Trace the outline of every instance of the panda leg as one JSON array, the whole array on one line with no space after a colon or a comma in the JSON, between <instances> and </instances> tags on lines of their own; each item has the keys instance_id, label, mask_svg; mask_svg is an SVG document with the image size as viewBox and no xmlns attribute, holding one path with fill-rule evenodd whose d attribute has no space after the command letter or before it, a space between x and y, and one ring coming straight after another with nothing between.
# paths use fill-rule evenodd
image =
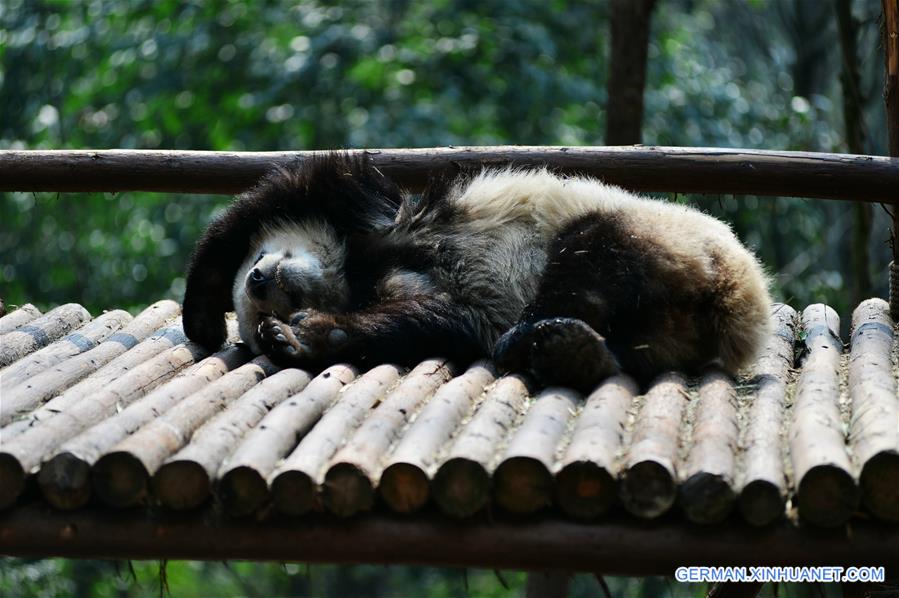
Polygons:
<instances>
[{"instance_id":1,"label":"panda leg","mask_svg":"<svg viewBox=\"0 0 899 598\"><path fill-rule=\"evenodd\" d=\"M494 359L501 370L531 370L542 382L572 386L585 390L622 368L645 383L659 372L666 364L657 358L671 348L654 341L665 331L660 324L682 305L677 298L678 290L664 283L665 276L658 267L660 255L651 242L634 236L616 215L591 214L570 222L550 244L547 262L536 297L517 324L499 340L494 349Z\"/></svg>"}]
</instances>

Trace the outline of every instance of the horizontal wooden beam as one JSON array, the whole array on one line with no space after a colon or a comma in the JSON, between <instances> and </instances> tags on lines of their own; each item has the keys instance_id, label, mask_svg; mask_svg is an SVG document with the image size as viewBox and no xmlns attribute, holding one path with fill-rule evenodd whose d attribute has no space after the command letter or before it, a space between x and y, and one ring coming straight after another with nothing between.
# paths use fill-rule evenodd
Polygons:
<instances>
[{"instance_id":1,"label":"horizontal wooden beam","mask_svg":"<svg viewBox=\"0 0 899 598\"><path fill-rule=\"evenodd\" d=\"M378 168L409 190L422 189L431 174L474 169L484 165L548 166L560 172L586 174L635 191L786 196L899 203L899 159L878 156L728 149L637 146L601 147L554 147L500 146L365 150ZM0 152L0 191L147 191L181 193L236 194L250 187L260 176L276 164L282 165L307 158L314 152L225 152L149 150L4 150Z\"/></svg>"},{"instance_id":2,"label":"horizontal wooden beam","mask_svg":"<svg viewBox=\"0 0 899 598\"><path fill-rule=\"evenodd\" d=\"M713 527L670 522L647 524L622 515L598 524L581 524L557 518L524 518L482 517L462 522L435 516L401 516L371 515L345 519L319 514L298 518L228 519L211 510L180 513L166 511L87 509L62 513L39 503L0 512L0 555L27 557L234 560L401 564L529 570L562 570L627 575L671 575L676 567L687 565L807 566L824 565L899 567L899 536L893 528L865 520L853 524L852 531L800 528L786 522L759 529L732 520Z\"/></svg>"}]
</instances>

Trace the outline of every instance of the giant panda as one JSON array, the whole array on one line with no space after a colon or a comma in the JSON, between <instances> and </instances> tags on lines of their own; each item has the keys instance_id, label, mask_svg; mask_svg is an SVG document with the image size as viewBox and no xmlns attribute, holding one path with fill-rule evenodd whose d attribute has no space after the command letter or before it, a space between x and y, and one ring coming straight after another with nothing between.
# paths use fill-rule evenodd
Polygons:
<instances>
[{"instance_id":1,"label":"giant panda","mask_svg":"<svg viewBox=\"0 0 899 598\"><path fill-rule=\"evenodd\" d=\"M433 182L422 195L407 194L378 170L364 154L323 153L290 167L277 167L249 191L238 197L200 237L189 266L182 313L187 337L213 350L225 340L224 313L236 310L241 339L254 350L287 365L318 368L337 362L412 364L426 357L444 356L460 364L491 356L500 371L530 372L539 382L588 389L604 378L623 369L644 384L668 369L695 372L712 363L732 372L747 364L767 336L771 303L762 266L724 223L691 207L642 197L590 178L559 175L545 168L492 168Z\"/></svg>"}]
</instances>

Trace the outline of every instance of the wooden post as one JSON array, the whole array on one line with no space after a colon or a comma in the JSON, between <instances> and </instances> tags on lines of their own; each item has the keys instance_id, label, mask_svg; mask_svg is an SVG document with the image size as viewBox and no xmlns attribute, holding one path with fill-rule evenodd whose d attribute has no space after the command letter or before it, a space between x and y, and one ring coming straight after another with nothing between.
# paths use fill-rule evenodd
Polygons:
<instances>
[{"instance_id":1,"label":"wooden post","mask_svg":"<svg viewBox=\"0 0 899 598\"><path fill-rule=\"evenodd\" d=\"M883 44L885 52L885 78L884 93L889 141L889 152L892 157L899 158L899 0L882 0L883 10ZM893 320L899 320L899 240L895 239L899 231L899 211L894 206L892 240L893 261L890 266L890 309Z\"/></svg>"},{"instance_id":2,"label":"wooden post","mask_svg":"<svg viewBox=\"0 0 899 598\"><path fill-rule=\"evenodd\" d=\"M608 90L606 145L640 144L643 115L643 97L645 82L651 12L657 0L612 0L610 7L610 25L611 51Z\"/></svg>"}]
</instances>

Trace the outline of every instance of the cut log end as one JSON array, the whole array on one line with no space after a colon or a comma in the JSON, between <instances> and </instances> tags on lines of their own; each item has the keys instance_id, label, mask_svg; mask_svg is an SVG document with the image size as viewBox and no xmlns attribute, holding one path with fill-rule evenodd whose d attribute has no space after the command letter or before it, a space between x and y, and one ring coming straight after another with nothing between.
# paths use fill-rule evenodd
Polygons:
<instances>
[{"instance_id":1,"label":"cut log end","mask_svg":"<svg viewBox=\"0 0 899 598\"><path fill-rule=\"evenodd\" d=\"M176 510L186 510L195 508L203 504L210 495L211 487L211 481L207 472L199 463L187 460L176 460L164 464L154 475L152 481L153 492L157 499L166 507Z\"/></svg>"},{"instance_id":2,"label":"cut log end","mask_svg":"<svg viewBox=\"0 0 899 598\"><path fill-rule=\"evenodd\" d=\"M892 451L884 451L870 458L863 467L860 478L860 483L865 507L878 518L894 522L899 522L899 453Z\"/></svg>"},{"instance_id":3,"label":"cut log end","mask_svg":"<svg viewBox=\"0 0 899 598\"><path fill-rule=\"evenodd\" d=\"M19 461L12 455L5 453L0 453L0 510L13 505L17 498L21 493L25 484L25 473Z\"/></svg>"},{"instance_id":4,"label":"cut log end","mask_svg":"<svg viewBox=\"0 0 899 598\"><path fill-rule=\"evenodd\" d=\"M680 499L682 508L688 520L698 524L711 524L723 522L732 512L734 505L735 495L729 482L723 476L701 471L689 477L680 487Z\"/></svg>"},{"instance_id":5,"label":"cut log end","mask_svg":"<svg viewBox=\"0 0 899 598\"><path fill-rule=\"evenodd\" d=\"M766 480L758 479L747 484L742 490L739 497L738 505L740 512L744 519L752 525L761 527L771 524L783 516L785 508L785 497L779 486Z\"/></svg>"},{"instance_id":6,"label":"cut log end","mask_svg":"<svg viewBox=\"0 0 899 598\"><path fill-rule=\"evenodd\" d=\"M390 465L383 473L379 487L382 498L392 510L402 513L411 513L419 510L425 505L429 497L429 486L426 474L418 466L401 462Z\"/></svg>"},{"instance_id":7,"label":"cut log end","mask_svg":"<svg viewBox=\"0 0 899 598\"><path fill-rule=\"evenodd\" d=\"M90 463L72 453L67 451L56 455L41 466L37 479L41 491L46 500L54 507L65 510L70 510L78 508L84 505L89 501L91 494L91 470Z\"/></svg>"},{"instance_id":8,"label":"cut log end","mask_svg":"<svg viewBox=\"0 0 899 598\"><path fill-rule=\"evenodd\" d=\"M276 508L282 513L293 516L300 516L314 509L316 497L316 486L311 478L303 472L295 470L287 470L276 476L271 485L272 496Z\"/></svg>"},{"instance_id":9,"label":"cut log end","mask_svg":"<svg viewBox=\"0 0 899 598\"><path fill-rule=\"evenodd\" d=\"M553 483L552 476L543 463L536 459L527 457L512 457L500 464L495 474L495 486L494 490L497 503L505 509L517 513L533 513L551 504L553 495Z\"/></svg>"},{"instance_id":10,"label":"cut log end","mask_svg":"<svg viewBox=\"0 0 899 598\"><path fill-rule=\"evenodd\" d=\"M488 502L490 498L491 483L489 475L483 465L470 459L458 457L449 460L442 465L435 476L433 482L433 492L435 501L441 510L448 515L459 518L469 517L481 510Z\"/></svg>"},{"instance_id":11,"label":"cut log end","mask_svg":"<svg viewBox=\"0 0 899 598\"><path fill-rule=\"evenodd\" d=\"M230 470L222 477L218 485L216 495L227 512L233 516L246 516L251 514L258 508L264 504L269 497L268 488L265 480L258 471L249 467L241 466Z\"/></svg>"},{"instance_id":12,"label":"cut log end","mask_svg":"<svg viewBox=\"0 0 899 598\"><path fill-rule=\"evenodd\" d=\"M620 497L623 505L630 513L643 518L655 518L667 512L675 502L676 494L676 485L672 473L664 466L656 461L640 461L632 466L625 472L620 488Z\"/></svg>"},{"instance_id":13,"label":"cut log end","mask_svg":"<svg viewBox=\"0 0 899 598\"><path fill-rule=\"evenodd\" d=\"M810 469L802 479L798 487L797 496L798 509L800 517L820 527L836 527L846 523L858 506L860 497L859 489L851 475L842 468L831 465L819 465Z\"/></svg>"},{"instance_id":14,"label":"cut log end","mask_svg":"<svg viewBox=\"0 0 899 598\"><path fill-rule=\"evenodd\" d=\"M337 463L328 470L322 489L322 500L327 510L341 517L348 517L360 512L370 510L374 504L374 489L370 479L359 467L350 463Z\"/></svg>"},{"instance_id":15,"label":"cut log end","mask_svg":"<svg viewBox=\"0 0 899 598\"><path fill-rule=\"evenodd\" d=\"M567 464L556 476L556 499L563 512L574 518L584 520L595 519L609 510L615 502L618 490L616 482L612 475L604 468L590 461L580 461Z\"/></svg>"},{"instance_id":16,"label":"cut log end","mask_svg":"<svg viewBox=\"0 0 899 598\"><path fill-rule=\"evenodd\" d=\"M93 488L99 498L108 505L120 508L135 506L146 500L148 494L149 474L141 461L134 455L128 452L118 451L106 454L97 461L92 470Z\"/></svg>"}]
</instances>

